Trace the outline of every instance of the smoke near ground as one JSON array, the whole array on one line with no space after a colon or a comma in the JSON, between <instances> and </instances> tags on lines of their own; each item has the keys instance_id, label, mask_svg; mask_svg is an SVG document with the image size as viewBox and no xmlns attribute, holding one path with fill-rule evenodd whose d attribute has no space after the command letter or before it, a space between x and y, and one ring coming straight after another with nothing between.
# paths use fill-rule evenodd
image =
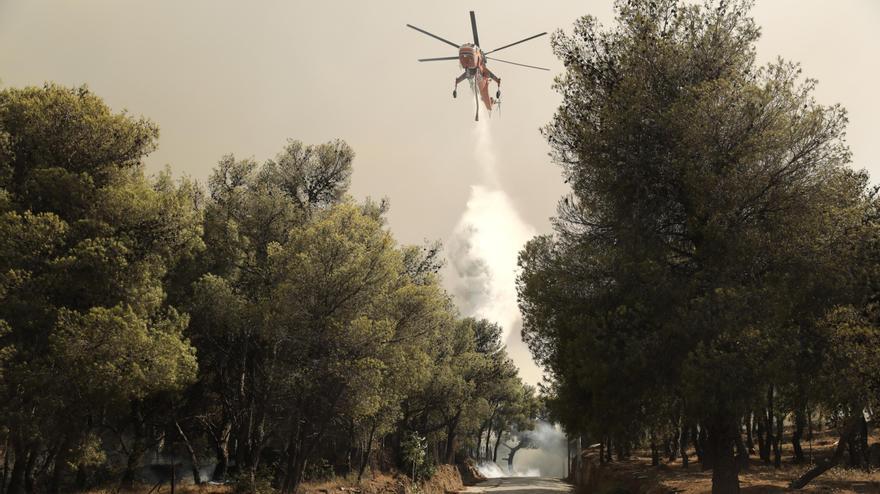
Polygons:
<instances>
[{"instance_id":1,"label":"smoke near ground","mask_svg":"<svg viewBox=\"0 0 880 494\"><path fill-rule=\"evenodd\" d=\"M478 465L478 469L482 475L488 478L509 477L549 477L562 478L566 476L567 441L565 435L559 427L544 421L539 421L536 425L534 430L528 432L535 447L521 449L514 455L513 468L508 473L506 460L509 450L503 441L499 449L498 462L484 462Z\"/></svg>"},{"instance_id":2,"label":"smoke near ground","mask_svg":"<svg viewBox=\"0 0 880 494\"><path fill-rule=\"evenodd\" d=\"M542 421L538 421L534 430L530 432L535 439L536 443L539 447L535 449L522 449L517 452L514 458L514 471L521 471L525 469L536 469L541 477L549 477L562 478L567 475L567 438L559 426ZM506 459L506 450L502 450L504 456ZM499 461L502 454L499 450Z\"/></svg>"},{"instance_id":3,"label":"smoke near ground","mask_svg":"<svg viewBox=\"0 0 880 494\"><path fill-rule=\"evenodd\" d=\"M541 474L538 468L530 468L524 471L520 470L515 470L509 473L493 462L483 462L477 466L477 470L486 478L517 477L540 477Z\"/></svg>"}]
</instances>

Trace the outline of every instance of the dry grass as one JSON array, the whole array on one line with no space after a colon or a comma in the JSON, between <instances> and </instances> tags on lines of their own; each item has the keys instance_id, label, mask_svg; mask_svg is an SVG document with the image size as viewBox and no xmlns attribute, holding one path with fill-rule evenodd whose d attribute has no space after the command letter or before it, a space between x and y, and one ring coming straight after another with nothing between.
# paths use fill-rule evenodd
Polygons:
<instances>
[{"instance_id":1,"label":"dry grass","mask_svg":"<svg viewBox=\"0 0 880 494\"><path fill-rule=\"evenodd\" d=\"M190 484L188 485L175 485L175 494L229 494L232 492L230 486L218 485L202 485L198 486ZM91 490L83 494L147 494L153 487L152 485L140 484L129 490L118 491L115 489L105 489ZM166 494L170 493L170 485L163 485L152 491L152 494Z\"/></svg>"},{"instance_id":2,"label":"dry grass","mask_svg":"<svg viewBox=\"0 0 880 494\"><path fill-rule=\"evenodd\" d=\"M810 466L785 465L779 469L753 461L748 470L740 473L741 490L745 493L768 493L789 492L788 485L794 479L799 477ZM837 468L825 473L799 492L808 493L833 492L840 493L880 493L880 473L867 473L862 471ZM683 471L679 465L668 469L658 477L660 484L677 492L692 494L711 492L711 472L699 472L699 464L689 472ZM643 465L649 466L649 461Z\"/></svg>"},{"instance_id":3,"label":"dry grass","mask_svg":"<svg viewBox=\"0 0 880 494\"><path fill-rule=\"evenodd\" d=\"M403 485L403 482L395 476L386 474L378 474L374 476L366 474L359 484L355 478L336 478L328 481L304 483L300 488L300 494L356 493L367 494L394 493L398 491L398 485Z\"/></svg>"},{"instance_id":4,"label":"dry grass","mask_svg":"<svg viewBox=\"0 0 880 494\"><path fill-rule=\"evenodd\" d=\"M457 469L450 465L440 465L434 475L429 481L421 483L417 488L406 475L383 473L372 476L368 475L359 483L354 479L337 478L331 481L304 484L301 488L299 494L405 494L417 491L423 494L444 494L461 490L463 486L461 477Z\"/></svg>"},{"instance_id":5,"label":"dry grass","mask_svg":"<svg viewBox=\"0 0 880 494\"><path fill-rule=\"evenodd\" d=\"M658 467L651 467L650 458L644 451L639 456L623 461L610 464L616 478L638 479L644 492L677 492L686 494L711 493L711 471L701 471L699 463L692 462L689 469L682 468L680 459L669 463L663 463ZM796 492L788 489L789 483L813 466L791 464L791 444L783 446L783 466L777 469L752 457L749 468L739 474L742 492L750 494L765 493ZM810 493L880 493L880 470L868 471L837 467L825 473L799 492ZM821 458L829 455L836 444L836 437L830 434L819 436L813 443L812 447L814 458ZM694 459L692 451L690 459Z\"/></svg>"},{"instance_id":6,"label":"dry grass","mask_svg":"<svg viewBox=\"0 0 880 494\"><path fill-rule=\"evenodd\" d=\"M448 464L438 467L432 479L419 485L418 490L406 475L382 473L372 476L368 474L358 483L356 477L338 477L331 480L316 482L307 482L300 486L299 494L407 494L417 491L421 494L444 494L461 490L463 486L461 478L456 468ZM175 494L231 494L232 490L230 486L220 485L200 485L175 485ZM117 492L115 489L104 489L92 490L82 494L147 494L153 486L142 484L131 490ZM166 484L151 492L153 494L170 494L170 486Z\"/></svg>"}]
</instances>

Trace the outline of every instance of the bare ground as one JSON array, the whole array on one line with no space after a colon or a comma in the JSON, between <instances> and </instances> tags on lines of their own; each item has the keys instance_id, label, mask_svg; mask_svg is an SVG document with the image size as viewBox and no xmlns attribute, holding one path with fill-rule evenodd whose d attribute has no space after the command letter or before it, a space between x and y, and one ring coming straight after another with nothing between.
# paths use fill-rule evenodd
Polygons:
<instances>
[{"instance_id":1,"label":"bare ground","mask_svg":"<svg viewBox=\"0 0 880 494\"><path fill-rule=\"evenodd\" d=\"M788 490L788 484L810 468L812 464L797 465L792 463L791 443L783 445L782 467L778 469L764 463L752 455L748 469L740 472L741 491L747 494L791 492L816 493L880 493L880 468L867 472L863 470L838 467L830 470L799 491ZM688 469L683 469L680 458L672 462L661 462L660 467L652 467L650 456L641 450L638 456L625 461L615 461L609 465L616 478L639 479L640 491L653 493L672 492L692 494L711 492L711 471L701 471L700 464L695 462L694 452L690 452L691 463ZM817 434L812 446L812 457L814 461L830 455L836 443L836 436L832 433ZM810 458L808 443L804 442L805 455ZM879 439L874 437L872 443Z\"/></svg>"}]
</instances>

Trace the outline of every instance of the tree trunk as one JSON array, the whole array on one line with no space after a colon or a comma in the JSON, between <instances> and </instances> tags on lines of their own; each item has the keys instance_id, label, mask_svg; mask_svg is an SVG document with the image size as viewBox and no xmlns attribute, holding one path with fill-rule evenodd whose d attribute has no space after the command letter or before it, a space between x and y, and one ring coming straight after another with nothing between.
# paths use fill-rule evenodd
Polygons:
<instances>
[{"instance_id":1,"label":"tree trunk","mask_svg":"<svg viewBox=\"0 0 880 494\"><path fill-rule=\"evenodd\" d=\"M515 455L518 450L522 448L523 444L521 441L518 445L512 448L509 448L509 453L507 459L507 465L508 473L512 475L513 473L513 464Z\"/></svg>"},{"instance_id":2,"label":"tree trunk","mask_svg":"<svg viewBox=\"0 0 880 494\"><path fill-rule=\"evenodd\" d=\"M129 489L133 488L137 470L141 463L143 456L146 451L145 443L142 438L135 438L134 442L128 455L127 456L125 470L124 470L121 483L124 488Z\"/></svg>"},{"instance_id":3,"label":"tree trunk","mask_svg":"<svg viewBox=\"0 0 880 494\"><path fill-rule=\"evenodd\" d=\"M868 443L869 431L867 422L864 417L864 415L861 411L859 414L859 421L858 448L860 453L861 465L860 465L864 470L868 471L870 470L869 459L869 447Z\"/></svg>"},{"instance_id":4,"label":"tree trunk","mask_svg":"<svg viewBox=\"0 0 880 494\"><path fill-rule=\"evenodd\" d=\"M736 429L733 423L721 420L713 425L707 435L708 449L711 449L712 463L712 494L739 494L738 465L734 454Z\"/></svg>"},{"instance_id":5,"label":"tree trunk","mask_svg":"<svg viewBox=\"0 0 880 494\"><path fill-rule=\"evenodd\" d=\"M700 451L702 452L701 459L701 469L704 471L712 469L714 466L714 458L715 450L709 442L707 427L701 424L699 433L695 442L700 445Z\"/></svg>"},{"instance_id":6,"label":"tree trunk","mask_svg":"<svg viewBox=\"0 0 880 494\"><path fill-rule=\"evenodd\" d=\"M123 473L121 484L124 488L131 489L133 488L136 473L141 464L142 459L147 450L146 441L146 434L144 420L140 405L137 401L131 402L131 410L132 430L133 434L132 445L127 456L125 469Z\"/></svg>"},{"instance_id":7,"label":"tree trunk","mask_svg":"<svg viewBox=\"0 0 880 494\"><path fill-rule=\"evenodd\" d=\"M48 489L49 494L57 494L61 492L61 483L65 469L66 469L69 448L72 441L66 437L62 442L58 450L55 455L53 468Z\"/></svg>"},{"instance_id":8,"label":"tree trunk","mask_svg":"<svg viewBox=\"0 0 880 494\"><path fill-rule=\"evenodd\" d=\"M856 416L847 421L846 425L842 431L836 448L831 458L821 460L816 466L805 473L798 479L792 482L789 486L792 489L799 489L804 487L815 478L839 463L843 456L846 445L857 432L859 424Z\"/></svg>"},{"instance_id":9,"label":"tree trunk","mask_svg":"<svg viewBox=\"0 0 880 494\"><path fill-rule=\"evenodd\" d=\"M230 455L229 446L229 441L232 430L232 422L226 421L218 434L215 438L214 443L215 452L217 459L217 463L212 473L212 480L219 482L225 481L228 468Z\"/></svg>"},{"instance_id":10,"label":"tree trunk","mask_svg":"<svg viewBox=\"0 0 880 494\"><path fill-rule=\"evenodd\" d=\"M3 454L4 458L2 476L0 476L0 494L6 494L6 487L8 479L9 469L10 445L9 437L7 436L4 441Z\"/></svg>"},{"instance_id":11,"label":"tree trunk","mask_svg":"<svg viewBox=\"0 0 880 494\"><path fill-rule=\"evenodd\" d=\"M766 397L767 405L765 412L766 419L765 430L768 453L766 462L770 463L770 452L771 448L775 457L779 457L780 453L779 448L779 440L774 433L774 419L775 415L774 410L774 386L770 385L768 388Z\"/></svg>"},{"instance_id":12,"label":"tree trunk","mask_svg":"<svg viewBox=\"0 0 880 494\"><path fill-rule=\"evenodd\" d=\"M746 437L746 446L750 455L755 454L755 447L753 435L753 413L749 411L749 414L745 417Z\"/></svg>"},{"instance_id":13,"label":"tree trunk","mask_svg":"<svg viewBox=\"0 0 880 494\"><path fill-rule=\"evenodd\" d=\"M682 468L687 469L689 465L689 456L687 451L689 440L689 429L686 425L681 428L680 443L680 447L682 463Z\"/></svg>"},{"instance_id":14,"label":"tree trunk","mask_svg":"<svg viewBox=\"0 0 880 494\"><path fill-rule=\"evenodd\" d=\"M75 478L75 483L77 490L81 491L85 491L87 487L88 481L88 475L85 464L79 463L77 467Z\"/></svg>"},{"instance_id":15,"label":"tree trunk","mask_svg":"<svg viewBox=\"0 0 880 494\"><path fill-rule=\"evenodd\" d=\"M770 445L768 440L766 415L761 412L761 416L757 423L757 436L759 456L763 462L769 464L770 462Z\"/></svg>"},{"instance_id":16,"label":"tree trunk","mask_svg":"<svg viewBox=\"0 0 880 494\"><path fill-rule=\"evenodd\" d=\"M215 448L215 452L217 456L217 463L214 468L211 477L214 482L221 482L225 481L229 463L229 457L228 440L223 446Z\"/></svg>"},{"instance_id":17,"label":"tree trunk","mask_svg":"<svg viewBox=\"0 0 880 494\"><path fill-rule=\"evenodd\" d=\"M606 458L606 463L611 463L613 460L612 452L614 444L612 438L609 436L607 440L605 452Z\"/></svg>"},{"instance_id":18,"label":"tree trunk","mask_svg":"<svg viewBox=\"0 0 880 494\"><path fill-rule=\"evenodd\" d=\"M372 452L372 448L374 440L374 436L377 426L377 422L373 422L370 431L368 438L367 447L365 456L365 460L361 462L357 478L357 480L359 483L362 479L366 466L370 460L370 456Z\"/></svg>"},{"instance_id":19,"label":"tree trunk","mask_svg":"<svg viewBox=\"0 0 880 494\"><path fill-rule=\"evenodd\" d=\"M697 461L702 463L703 459L703 451L699 443L697 425L692 425L690 431L690 437L693 443L695 450L695 454L697 457Z\"/></svg>"},{"instance_id":20,"label":"tree trunk","mask_svg":"<svg viewBox=\"0 0 880 494\"><path fill-rule=\"evenodd\" d=\"M776 417L776 432L774 438L774 468L781 468L781 446L782 438L783 434L784 416L781 415Z\"/></svg>"},{"instance_id":21,"label":"tree trunk","mask_svg":"<svg viewBox=\"0 0 880 494\"><path fill-rule=\"evenodd\" d=\"M35 448L30 451L25 467L25 490L27 494L33 494L36 492L35 487L35 478L34 473L36 465L37 452Z\"/></svg>"},{"instance_id":22,"label":"tree trunk","mask_svg":"<svg viewBox=\"0 0 880 494\"><path fill-rule=\"evenodd\" d=\"M291 432L291 436L288 444L286 465L284 478L281 484L281 494L288 494L294 492L299 483L303 473L305 464L303 438L301 432L300 422L296 421L297 425Z\"/></svg>"},{"instance_id":23,"label":"tree trunk","mask_svg":"<svg viewBox=\"0 0 880 494\"><path fill-rule=\"evenodd\" d=\"M292 474L289 478L289 483L287 489L282 491L283 494L292 494L296 492L301 482L302 482L307 460L306 455L299 454L295 463Z\"/></svg>"},{"instance_id":24,"label":"tree trunk","mask_svg":"<svg viewBox=\"0 0 880 494\"><path fill-rule=\"evenodd\" d=\"M496 433L496 440L494 446L493 452L492 459L493 462L497 462L497 458L498 450L500 443L502 433L500 427L499 429Z\"/></svg>"},{"instance_id":25,"label":"tree trunk","mask_svg":"<svg viewBox=\"0 0 880 494\"><path fill-rule=\"evenodd\" d=\"M196 453L190 441L177 420L175 422L175 426L187 450L190 460L194 484L198 485L202 484L200 473L200 463Z\"/></svg>"},{"instance_id":26,"label":"tree trunk","mask_svg":"<svg viewBox=\"0 0 880 494\"><path fill-rule=\"evenodd\" d=\"M457 428L462 412L459 410L448 426L447 430L446 453L445 464L455 464L455 458L456 438Z\"/></svg>"},{"instance_id":27,"label":"tree trunk","mask_svg":"<svg viewBox=\"0 0 880 494\"><path fill-rule=\"evenodd\" d=\"M792 436L792 442L794 457L794 463L799 464L804 463L805 459L801 443L803 435L806 419L805 421L804 407L799 407L795 410L794 419L794 423L795 427Z\"/></svg>"},{"instance_id":28,"label":"tree trunk","mask_svg":"<svg viewBox=\"0 0 880 494\"><path fill-rule=\"evenodd\" d=\"M772 459L774 453L778 453L778 443L773 432L774 423L772 415L768 417L767 424L765 428L767 455L766 463L770 464L774 461Z\"/></svg>"},{"instance_id":29,"label":"tree trunk","mask_svg":"<svg viewBox=\"0 0 880 494\"><path fill-rule=\"evenodd\" d=\"M433 447L429 446L434 464L441 464L441 458L445 456L445 451L441 451L441 447L445 447L445 442L441 444L439 441L435 441Z\"/></svg>"},{"instance_id":30,"label":"tree trunk","mask_svg":"<svg viewBox=\"0 0 880 494\"><path fill-rule=\"evenodd\" d=\"M736 459L737 463L740 470L748 469L749 463L749 456L748 451L742 439L741 432L738 429L735 435Z\"/></svg>"},{"instance_id":31,"label":"tree trunk","mask_svg":"<svg viewBox=\"0 0 880 494\"><path fill-rule=\"evenodd\" d=\"M488 460L490 457L490 447L492 427L492 420L490 419L487 429L486 436L485 453L484 451L483 458L484 460Z\"/></svg>"},{"instance_id":32,"label":"tree trunk","mask_svg":"<svg viewBox=\"0 0 880 494\"><path fill-rule=\"evenodd\" d=\"M284 478L281 483L281 494L289 494L295 492L302 479L305 468L306 460L308 456L306 449L306 437L309 432L303 430L303 421L297 416L293 416L291 422L291 429L286 450L287 454Z\"/></svg>"},{"instance_id":33,"label":"tree trunk","mask_svg":"<svg viewBox=\"0 0 880 494\"><path fill-rule=\"evenodd\" d=\"M28 456L25 448L18 444L14 444L14 452L15 456L8 486L7 491L8 494L24 494L25 490L25 474L27 459Z\"/></svg>"},{"instance_id":34,"label":"tree trunk","mask_svg":"<svg viewBox=\"0 0 880 494\"><path fill-rule=\"evenodd\" d=\"M489 459L489 446L491 438L492 426L499 410L500 405L495 405L490 416L487 420L487 425L485 453L484 459L487 460Z\"/></svg>"},{"instance_id":35,"label":"tree trunk","mask_svg":"<svg viewBox=\"0 0 880 494\"><path fill-rule=\"evenodd\" d=\"M621 439L620 441L619 439L614 441L615 448L615 452L617 457L617 461L622 461L624 460L626 456L624 452L624 444L623 446Z\"/></svg>"},{"instance_id":36,"label":"tree trunk","mask_svg":"<svg viewBox=\"0 0 880 494\"><path fill-rule=\"evenodd\" d=\"M680 442L678 439L680 434L680 430L676 427L673 432L672 436L669 442L670 444L670 453L668 457L669 462L672 462L676 460L679 454L679 446Z\"/></svg>"},{"instance_id":37,"label":"tree trunk","mask_svg":"<svg viewBox=\"0 0 880 494\"><path fill-rule=\"evenodd\" d=\"M808 409L806 412L807 422L807 434L809 449L809 461L812 465L813 461L813 451L812 444L814 436L814 428L813 424L812 411Z\"/></svg>"},{"instance_id":38,"label":"tree trunk","mask_svg":"<svg viewBox=\"0 0 880 494\"><path fill-rule=\"evenodd\" d=\"M849 454L849 459L848 466L855 468L863 468L867 470L868 466L868 431L867 424L861 411L856 419L857 426L855 431L849 440L847 445Z\"/></svg>"},{"instance_id":39,"label":"tree trunk","mask_svg":"<svg viewBox=\"0 0 880 494\"><path fill-rule=\"evenodd\" d=\"M856 468L860 465L858 453L856 447L856 434L851 438L847 441L848 461L848 466L852 468Z\"/></svg>"},{"instance_id":40,"label":"tree trunk","mask_svg":"<svg viewBox=\"0 0 880 494\"><path fill-rule=\"evenodd\" d=\"M249 447L248 444L247 422L247 416L236 418L233 427L232 434L234 434L234 458L236 475L240 476L244 474L247 468ZM245 416L247 412L242 412Z\"/></svg>"}]
</instances>

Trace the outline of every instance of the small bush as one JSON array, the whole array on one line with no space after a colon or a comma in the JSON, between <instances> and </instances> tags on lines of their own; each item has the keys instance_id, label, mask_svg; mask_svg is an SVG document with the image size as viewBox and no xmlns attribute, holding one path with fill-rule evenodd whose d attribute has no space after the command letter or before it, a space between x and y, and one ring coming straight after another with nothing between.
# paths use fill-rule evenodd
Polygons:
<instances>
[{"instance_id":1,"label":"small bush","mask_svg":"<svg viewBox=\"0 0 880 494\"><path fill-rule=\"evenodd\" d=\"M427 461L427 442L426 438L420 436L415 432L410 432L405 435L401 443L402 454L405 467L408 473L414 481L429 479L434 473L435 467Z\"/></svg>"},{"instance_id":2,"label":"small bush","mask_svg":"<svg viewBox=\"0 0 880 494\"><path fill-rule=\"evenodd\" d=\"M272 485L272 476L271 471L264 467L257 470L252 480L249 472L242 472L235 475L232 479L232 489L234 494L276 494L276 490Z\"/></svg>"},{"instance_id":3,"label":"small bush","mask_svg":"<svg viewBox=\"0 0 880 494\"><path fill-rule=\"evenodd\" d=\"M308 463L305 469L304 476L306 480L313 481L320 481L331 480L336 476L332 465L325 459L322 458L315 462Z\"/></svg>"},{"instance_id":4,"label":"small bush","mask_svg":"<svg viewBox=\"0 0 880 494\"><path fill-rule=\"evenodd\" d=\"M623 487L619 486L615 486L607 489L603 491L603 494L631 494L631 492L627 489Z\"/></svg>"}]
</instances>

